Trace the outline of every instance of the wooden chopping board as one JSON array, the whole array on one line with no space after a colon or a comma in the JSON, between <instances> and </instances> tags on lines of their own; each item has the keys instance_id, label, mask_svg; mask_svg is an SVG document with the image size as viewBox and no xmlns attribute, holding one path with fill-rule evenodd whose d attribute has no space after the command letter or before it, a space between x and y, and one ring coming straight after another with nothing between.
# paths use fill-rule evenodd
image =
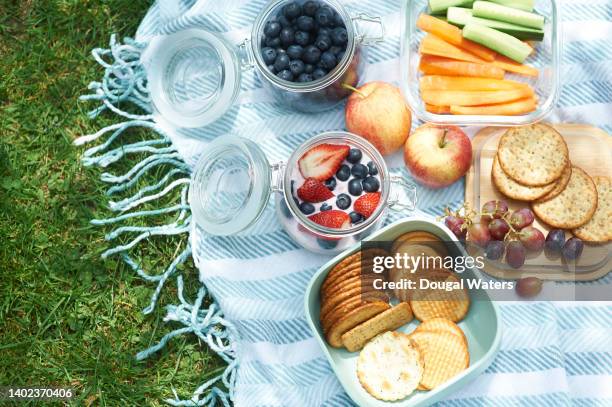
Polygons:
<instances>
[{"instance_id":1,"label":"wooden chopping board","mask_svg":"<svg viewBox=\"0 0 612 407\"><path fill-rule=\"evenodd\" d=\"M486 262L484 271L497 278L514 279L532 276L549 280L574 281L586 281L598 279L612 270L612 243L595 246L587 245L579 261L574 265L563 264L560 259L549 259L542 253L536 256L528 257L524 266L519 270L513 269L503 262ZM472 166L466 176L466 185L465 200L472 208L480 209L485 202L492 200L503 200L507 201L511 211L529 206L529 203L512 200L501 194L494 185L491 179L491 170L500 137L506 129L499 127L488 127L478 131L473 140L473 161ZM598 175L612 177L612 137L599 128L588 125L576 124L553 124L552 126L563 136L568 145L571 162L592 176ZM550 228L536 218L534 225L546 234ZM570 237L568 231L565 237Z\"/></svg>"}]
</instances>

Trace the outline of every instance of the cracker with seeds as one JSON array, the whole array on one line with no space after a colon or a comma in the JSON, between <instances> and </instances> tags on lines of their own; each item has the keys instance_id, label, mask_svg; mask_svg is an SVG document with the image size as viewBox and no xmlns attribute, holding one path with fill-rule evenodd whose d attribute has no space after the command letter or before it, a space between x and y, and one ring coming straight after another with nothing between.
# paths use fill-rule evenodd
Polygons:
<instances>
[{"instance_id":1,"label":"cracker with seeds","mask_svg":"<svg viewBox=\"0 0 612 407\"><path fill-rule=\"evenodd\" d=\"M598 196L596 187L593 181L585 171L574 165L569 182L565 189L557 196L549 200L542 202L532 202L532 208L535 214L545 223L553 227L565 229L572 229L580 227L589 221L593 216L598 205Z\"/></svg>"},{"instance_id":2,"label":"cracker with seeds","mask_svg":"<svg viewBox=\"0 0 612 407\"><path fill-rule=\"evenodd\" d=\"M598 197L598 206L592 218L585 224L572 231L574 235L585 241L592 242L606 242L612 240L612 178L597 176L593 178L597 191Z\"/></svg>"},{"instance_id":3,"label":"cracker with seeds","mask_svg":"<svg viewBox=\"0 0 612 407\"><path fill-rule=\"evenodd\" d=\"M561 135L551 127L541 124L511 128L506 131L499 141L498 156L501 167L508 176L519 183L529 186L543 186L551 183L559 179L569 162L569 154L567 144Z\"/></svg>"},{"instance_id":4,"label":"cracker with seeds","mask_svg":"<svg viewBox=\"0 0 612 407\"><path fill-rule=\"evenodd\" d=\"M527 201L533 201L551 192L556 187L556 182L551 183L543 186L528 186L519 183L506 174L499 163L498 157L496 154L492 168L492 179L494 184L503 195L516 200Z\"/></svg>"}]
</instances>

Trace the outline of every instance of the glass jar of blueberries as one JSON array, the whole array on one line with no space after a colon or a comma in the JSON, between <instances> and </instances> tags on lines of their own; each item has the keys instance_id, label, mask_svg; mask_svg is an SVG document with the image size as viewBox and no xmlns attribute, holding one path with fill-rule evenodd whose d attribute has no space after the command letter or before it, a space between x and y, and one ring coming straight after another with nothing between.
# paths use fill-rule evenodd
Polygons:
<instances>
[{"instance_id":1,"label":"glass jar of blueberries","mask_svg":"<svg viewBox=\"0 0 612 407\"><path fill-rule=\"evenodd\" d=\"M239 96L242 76L245 70L254 69L264 87L286 106L305 112L319 112L331 108L350 93L343 85L357 86L363 75L366 63L363 45L382 40L384 32L380 18L362 15L351 17L345 8L334 0L273 0L255 20L250 38L235 44L223 35L198 28L191 28L167 35L157 36L152 40L141 58L147 70L147 76L154 112L160 120L181 128L203 127L223 117L234 104ZM367 36L359 31L359 23L377 24L379 30L371 29L378 36Z\"/></svg>"},{"instance_id":2,"label":"glass jar of blueberries","mask_svg":"<svg viewBox=\"0 0 612 407\"><path fill-rule=\"evenodd\" d=\"M361 45L384 40L384 29L380 18L367 16L363 14L352 17L344 7L335 0L277 0L271 2L258 17L252 29L251 41L254 63L265 87L285 104L297 110L307 112L317 112L327 110L351 93L342 85L357 86L363 75L366 64L365 48ZM379 24L379 36L369 37L359 32L359 21Z\"/></svg>"},{"instance_id":3,"label":"glass jar of blueberries","mask_svg":"<svg viewBox=\"0 0 612 407\"><path fill-rule=\"evenodd\" d=\"M294 151L287 161L270 165L261 148L251 140L234 136L219 138L209 144L194 168L189 199L196 225L209 234L226 236L238 234L256 223L260 219L273 193L277 217L283 228L294 242L311 251L326 254L336 254L354 245L381 227L389 209L413 211L416 206L416 187L399 177L391 176L383 158L373 145L362 138L347 132L335 131L320 134L307 141Z\"/></svg>"}]
</instances>

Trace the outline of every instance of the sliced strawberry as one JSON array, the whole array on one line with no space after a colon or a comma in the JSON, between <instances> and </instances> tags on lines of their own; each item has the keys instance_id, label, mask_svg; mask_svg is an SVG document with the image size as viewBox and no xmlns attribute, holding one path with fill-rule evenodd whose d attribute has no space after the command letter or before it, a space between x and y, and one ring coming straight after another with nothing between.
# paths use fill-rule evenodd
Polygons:
<instances>
[{"instance_id":1,"label":"sliced strawberry","mask_svg":"<svg viewBox=\"0 0 612 407\"><path fill-rule=\"evenodd\" d=\"M321 202L333 197L334 195L323 183L313 178L307 178L302 186L297 190L297 194L300 199L307 202L314 203Z\"/></svg>"},{"instance_id":2,"label":"sliced strawberry","mask_svg":"<svg viewBox=\"0 0 612 407\"><path fill-rule=\"evenodd\" d=\"M318 224L328 228L341 229L346 228L350 226L350 216L343 211L339 210L328 210L310 216L307 218Z\"/></svg>"},{"instance_id":3,"label":"sliced strawberry","mask_svg":"<svg viewBox=\"0 0 612 407\"><path fill-rule=\"evenodd\" d=\"M298 161L298 165L300 172L304 178L313 178L320 181L323 181L333 176L341 165L344 159L348 156L350 148L348 145L326 144L321 144L304 153Z\"/></svg>"},{"instance_id":4,"label":"sliced strawberry","mask_svg":"<svg viewBox=\"0 0 612 407\"><path fill-rule=\"evenodd\" d=\"M379 203L380 199L380 192L376 192L374 193L367 193L363 195L356 200L354 204L354 210L358 213L362 215L367 218L375 211Z\"/></svg>"}]
</instances>

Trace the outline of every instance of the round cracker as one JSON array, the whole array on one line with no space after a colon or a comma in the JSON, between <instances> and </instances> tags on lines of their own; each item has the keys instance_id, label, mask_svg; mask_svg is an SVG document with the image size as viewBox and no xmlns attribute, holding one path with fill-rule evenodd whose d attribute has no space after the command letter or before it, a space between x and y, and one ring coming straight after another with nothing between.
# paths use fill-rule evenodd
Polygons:
<instances>
[{"instance_id":1,"label":"round cracker","mask_svg":"<svg viewBox=\"0 0 612 407\"><path fill-rule=\"evenodd\" d=\"M422 357L412 341L406 335L396 332L386 332L377 336L367 343L361 352L357 361L357 376L362 387L371 395L379 400L390 401L402 399L411 394L417 387L423 376L423 366Z\"/></svg>"},{"instance_id":2,"label":"round cracker","mask_svg":"<svg viewBox=\"0 0 612 407\"><path fill-rule=\"evenodd\" d=\"M460 337L448 332L414 332L409 336L417 345L422 355L424 363L424 369L422 378L420 383L423 388L431 390L442 384L468 368L470 359L468 350L466 345Z\"/></svg>"},{"instance_id":3,"label":"round cracker","mask_svg":"<svg viewBox=\"0 0 612 407\"><path fill-rule=\"evenodd\" d=\"M338 320L353 310L364 304L374 302L381 302L389 303L389 298L386 293L376 290L365 293L364 295L360 295L349 298L337 305L325 315L325 317L321 319L321 325L325 332Z\"/></svg>"},{"instance_id":4,"label":"round cracker","mask_svg":"<svg viewBox=\"0 0 612 407\"><path fill-rule=\"evenodd\" d=\"M464 342L467 347L467 339L463 331L457 324L452 321L445 318L434 318L421 323L417 326L414 332L448 332L455 335L459 336Z\"/></svg>"},{"instance_id":5,"label":"round cracker","mask_svg":"<svg viewBox=\"0 0 612 407\"><path fill-rule=\"evenodd\" d=\"M391 248L391 253L395 253L398 247L400 247L404 242L409 241L418 241L427 242L429 241L438 242L442 240L432 233L421 231L412 231L414 232L409 232L399 236L394 241Z\"/></svg>"},{"instance_id":6,"label":"round cracker","mask_svg":"<svg viewBox=\"0 0 612 407\"><path fill-rule=\"evenodd\" d=\"M327 341L330 346L338 348L342 347L341 335L349 330L391 307L388 303L381 301L376 301L363 304L343 316L335 322L333 324L326 333L326 337Z\"/></svg>"},{"instance_id":7,"label":"round cracker","mask_svg":"<svg viewBox=\"0 0 612 407\"><path fill-rule=\"evenodd\" d=\"M321 302L326 301L326 299L346 289L356 282L365 284L377 278L382 278L381 275L372 273L363 274L359 273L359 274L353 276L346 279L340 281L329 287L328 289L321 292Z\"/></svg>"},{"instance_id":8,"label":"round cracker","mask_svg":"<svg viewBox=\"0 0 612 407\"><path fill-rule=\"evenodd\" d=\"M359 262L353 263L347 266L339 273L334 276L325 287L321 286L321 290L328 291L331 287L336 285L342 281L360 274L365 274L371 272L373 263L372 261L367 261L363 264L360 260Z\"/></svg>"},{"instance_id":9,"label":"round cracker","mask_svg":"<svg viewBox=\"0 0 612 407\"><path fill-rule=\"evenodd\" d=\"M535 214L544 222L553 227L565 229L573 229L583 225L591 219L597 207L597 190L594 183L587 173L578 167L574 166L567 186L559 195L547 201L541 202L532 202L532 208Z\"/></svg>"},{"instance_id":10,"label":"round cracker","mask_svg":"<svg viewBox=\"0 0 612 407\"><path fill-rule=\"evenodd\" d=\"M598 176L592 178L597 190L598 198L598 204L595 212L593 216L588 222L572 231L574 235L585 241L592 242L604 242L612 240L612 178Z\"/></svg>"},{"instance_id":11,"label":"round cracker","mask_svg":"<svg viewBox=\"0 0 612 407\"><path fill-rule=\"evenodd\" d=\"M341 304L345 300L354 297L359 297L363 294L370 291L374 290L373 286L368 285L362 286L362 283L356 283L356 285L337 293L336 295L332 296L321 302L320 316L323 320L327 313L332 310L337 306L335 305Z\"/></svg>"},{"instance_id":12,"label":"round cracker","mask_svg":"<svg viewBox=\"0 0 612 407\"><path fill-rule=\"evenodd\" d=\"M348 256L342 260L331 269L328 273L324 281L321 286L322 291L337 281L337 279L343 275L347 269L354 267L356 265L360 265L363 254L361 250ZM365 250L368 252L373 252L367 254L368 257L376 255L387 255L386 251L382 249L373 248Z\"/></svg>"},{"instance_id":13,"label":"round cracker","mask_svg":"<svg viewBox=\"0 0 612 407\"><path fill-rule=\"evenodd\" d=\"M423 322L434 318L445 318L455 322L462 320L467 314L470 304L469 296L465 288L459 288L448 291L440 289L421 289L415 290L410 301L411 307L416 318ZM426 276L431 280L456 283L461 281L454 275L450 273L446 276Z\"/></svg>"},{"instance_id":14,"label":"round cracker","mask_svg":"<svg viewBox=\"0 0 612 407\"><path fill-rule=\"evenodd\" d=\"M527 126L517 127L508 129L500 139L498 149L498 156L501 167L507 175L519 183L530 186L543 186L558 180L569 161L569 154L567 144L561 135L551 127L541 124L534 124Z\"/></svg>"},{"instance_id":15,"label":"round cracker","mask_svg":"<svg viewBox=\"0 0 612 407\"><path fill-rule=\"evenodd\" d=\"M506 174L499 163L497 154L494 159L491 174L493 183L502 194L512 199L524 201L532 201L545 195L552 191L555 187L556 183L554 182L547 185L536 187L523 185L517 182Z\"/></svg>"},{"instance_id":16,"label":"round cracker","mask_svg":"<svg viewBox=\"0 0 612 407\"><path fill-rule=\"evenodd\" d=\"M555 182L554 187L551 191L536 200L537 201L545 201L553 198L559 195L567 186L571 177L572 169L571 162L564 170L560 178Z\"/></svg>"}]
</instances>

